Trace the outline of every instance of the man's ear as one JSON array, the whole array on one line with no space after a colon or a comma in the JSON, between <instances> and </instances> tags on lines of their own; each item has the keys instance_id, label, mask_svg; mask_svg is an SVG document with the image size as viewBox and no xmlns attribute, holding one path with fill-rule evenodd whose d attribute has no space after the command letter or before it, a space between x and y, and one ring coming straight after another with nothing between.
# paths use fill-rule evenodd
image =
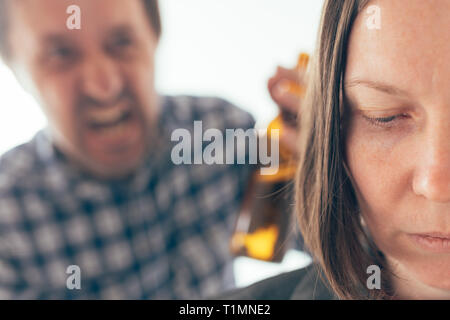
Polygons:
<instances>
[{"instance_id":1,"label":"man's ear","mask_svg":"<svg viewBox=\"0 0 450 320\"><path fill-rule=\"evenodd\" d=\"M32 81L30 77L30 75L25 69L24 65L21 63L13 59L9 59L7 63L5 63L12 73L22 88L28 93L34 96L35 96L33 88Z\"/></svg>"}]
</instances>

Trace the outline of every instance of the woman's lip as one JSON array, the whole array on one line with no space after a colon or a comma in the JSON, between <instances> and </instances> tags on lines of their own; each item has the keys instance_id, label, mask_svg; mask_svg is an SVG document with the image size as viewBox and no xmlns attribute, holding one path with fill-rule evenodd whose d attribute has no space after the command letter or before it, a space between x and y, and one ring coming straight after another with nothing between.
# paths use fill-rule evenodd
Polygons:
<instances>
[{"instance_id":1,"label":"woman's lip","mask_svg":"<svg viewBox=\"0 0 450 320\"><path fill-rule=\"evenodd\" d=\"M429 232L427 233L418 233L413 235L415 235L434 238L449 239L450 241L450 234L448 234L440 232Z\"/></svg>"},{"instance_id":2,"label":"woman's lip","mask_svg":"<svg viewBox=\"0 0 450 320\"><path fill-rule=\"evenodd\" d=\"M409 234L409 237L418 245L422 248L433 252L442 253L446 253L446 252L450 253L450 235L441 233L425 233L421 234Z\"/></svg>"}]
</instances>

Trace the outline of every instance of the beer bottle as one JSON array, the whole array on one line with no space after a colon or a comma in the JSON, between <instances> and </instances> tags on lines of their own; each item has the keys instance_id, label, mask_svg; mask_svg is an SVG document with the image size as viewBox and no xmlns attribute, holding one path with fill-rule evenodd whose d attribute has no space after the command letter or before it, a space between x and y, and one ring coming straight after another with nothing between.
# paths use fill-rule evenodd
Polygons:
<instances>
[{"instance_id":1,"label":"beer bottle","mask_svg":"<svg viewBox=\"0 0 450 320\"><path fill-rule=\"evenodd\" d=\"M281 262L288 247L294 224L293 217L293 181L297 167L294 155L285 147L281 144L279 148L279 169L277 173L272 175L262 175L259 170L255 170L247 188L233 234L230 243L231 252L236 256L245 256L256 259L273 262ZM268 146L270 145L271 131L278 128L280 137L285 125L297 126L297 116L283 110L269 125L267 129ZM305 87L296 83L287 83L284 89L300 97L304 95ZM307 54L303 53L298 57L297 70L306 70L310 58Z\"/></svg>"}]
</instances>

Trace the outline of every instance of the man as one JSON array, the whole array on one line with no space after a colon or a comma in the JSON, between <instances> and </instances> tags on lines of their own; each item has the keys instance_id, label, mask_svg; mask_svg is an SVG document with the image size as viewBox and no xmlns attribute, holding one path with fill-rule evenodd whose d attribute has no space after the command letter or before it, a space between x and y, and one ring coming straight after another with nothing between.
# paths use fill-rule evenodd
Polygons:
<instances>
[{"instance_id":1,"label":"man","mask_svg":"<svg viewBox=\"0 0 450 320\"><path fill-rule=\"evenodd\" d=\"M0 299L64 299L78 298L125 299L198 298L215 294L224 288L223 273L231 259L228 249L228 239L251 169L249 165L175 165L171 159L171 133L180 127L193 131L194 121L202 121L203 128L215 128L220 130L241 128L245 130L254 126L254 120L249 114L220 99L185 97L164 97L157 94L154 87L154 58L161 30L157 0L70 0L22 1L0 0L0 54L24 88L36 98L48 119L48 128L37 134L33 140L5 154L0 161ZM82 9L82 29L67 28L68 9L74 3Z\"/></svg>"}]
</instances>

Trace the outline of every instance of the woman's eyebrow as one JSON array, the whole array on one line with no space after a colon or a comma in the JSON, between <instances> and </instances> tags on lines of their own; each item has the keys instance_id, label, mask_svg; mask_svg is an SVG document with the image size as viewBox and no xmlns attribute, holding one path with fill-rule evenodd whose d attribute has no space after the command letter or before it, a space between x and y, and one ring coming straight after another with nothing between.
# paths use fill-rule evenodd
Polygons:
<instances>
[{"instance_id":1,"label":"woman's eyebrow","mask_svg":"<svg viewBox=\"0 0 450 320\"><path fill-rule=\"evenodd\" d=\"M369 88L372 89L383 92L390 95L401 96L409 96L409 93L404 90L389 84L381 82L362 79L355 78L353 79L348 80L350 81L345 82L345 88L349 88L357 86L364 86Z\"/></svg>"}]
</instances>

